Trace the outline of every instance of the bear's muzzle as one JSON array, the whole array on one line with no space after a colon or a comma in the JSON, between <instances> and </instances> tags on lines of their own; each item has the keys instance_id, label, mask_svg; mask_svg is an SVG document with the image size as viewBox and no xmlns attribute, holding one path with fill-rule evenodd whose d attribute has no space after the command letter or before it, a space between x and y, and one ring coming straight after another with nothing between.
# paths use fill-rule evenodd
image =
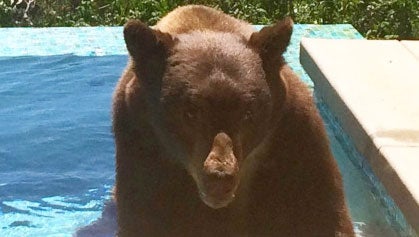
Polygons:
<instances>
[{"instance_id":1,"label":"bear's muzzle","mask_svg":"<svg viewBox=\"0 0 419 237\"><path fill-rule=\"evenodd\" d=\"M236 189L237 189L239 182L238 175L239 167L238 162L233 152L233 147L231 138L225 133L221 132L215 136L212 148L204 163L201 179L200 191L201 199L209 206L215 209L227 206L234 198Z\"/></svg>"}]
</instances>

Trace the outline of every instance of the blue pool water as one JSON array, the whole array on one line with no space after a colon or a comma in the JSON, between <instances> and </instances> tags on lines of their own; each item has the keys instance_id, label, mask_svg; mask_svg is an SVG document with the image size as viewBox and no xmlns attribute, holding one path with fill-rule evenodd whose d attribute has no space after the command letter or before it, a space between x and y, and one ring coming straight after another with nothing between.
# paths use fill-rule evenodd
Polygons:
<instances>
[{"instance_id":1,"label":"blue pool water","mask_svg":"<svg viewBox=\"0 0 419 237\"><path fill-rule=\"evenodd\" d=\"M66 50L65 46L57 47L63 51L52 49L53 45L43 46L52 48L30 56L17 56L25 54L9 50L10 45L0 49L0 91L0 237L13 236L72 236L77 229L97 221L108 221L99 229L103 237L112 235L115 225L113 208L107 204L114 181L114 147L111 129L111 95L118 78L127 62L126 52L108 53L106 47L74 54L54 55ZM359 236L406 236L389 216L385 207L373 191L371 182L361 169L348 158L348 154L336 139L334 131L328 123L328 131L331 139L333 151L343 174L347 198L354 224ZM291 49L287 52L287 59L309 85L313 85L298 66L298 54L294 50L299 41L294 38ZM117 44L120 49L123 44L118 37ZM297 36L303 32L297 30ZM104 209L108 210L101 216ZM34 49L24 49L30 52ZM120 28L115 30L120 33Z\"/></svg>"},{"instance_id":2,"label":"blue pool water","mask_svg":"<svg viewBox=\"0 0 419 237\"><path fill-rule=\"evenodd\" d=\"M61 56L35 57L0 58L0 143L0 236L69 236L77 227L85 225L98 218L103 206L103 201L109 197L109 191L114 181L114 147L110 124L110 114L111 94L117 79L127 60L127 56L85 57L65 55Z\"/></svg>"}]
</instances>

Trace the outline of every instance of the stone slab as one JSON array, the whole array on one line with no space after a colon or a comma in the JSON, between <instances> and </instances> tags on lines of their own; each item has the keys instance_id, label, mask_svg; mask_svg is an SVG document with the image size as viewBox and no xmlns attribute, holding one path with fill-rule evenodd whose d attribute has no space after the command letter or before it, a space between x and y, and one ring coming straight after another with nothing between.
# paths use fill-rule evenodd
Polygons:
<instances>
[{"instance_id":1,"label":"stone slab","mask_svg":"<svg viewBox=\"0 0 419 237\"><path fill-rule=\"evenodd\" d=\"M409 48L419 48L419 42L408 42L409 46L398 41L371 40L340 40L310 39L306 38L301 40L300 62L313 81L317 92L339 120L344 130L352 139L356 147L369 161L374 171L405 215L407 220L418 233L419 231L419 97L419 62L416 56Z\"/></svg>"}]
</instances>

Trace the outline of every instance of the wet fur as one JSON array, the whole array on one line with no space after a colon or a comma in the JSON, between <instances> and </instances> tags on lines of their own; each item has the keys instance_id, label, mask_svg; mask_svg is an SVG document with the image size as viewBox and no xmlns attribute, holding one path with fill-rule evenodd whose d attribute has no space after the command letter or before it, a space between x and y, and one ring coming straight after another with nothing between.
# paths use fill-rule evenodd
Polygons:
<instances>
[{"instance_id":1,"label":"wet fur","mask_svg":"<svg viewBox=\"0 0 419 237\"><path fill-rule=\"evenodd\" d=\"M115 90L113 105L113 123L116 147L116 192L118 216L118 236L353 236L352 224L346 207L340 173L332 156L324 126L307 88L284 62L282 54L289 42L290 26L289 20L264 29L258 34L254 34L251 25L209 8L200 6L186 6L177 9L170 13L154 27L154 33L132 21L125 28L126 40L131 59ZM213 209L204 204L200 198L196 183L191 173L203 160L190 160L182 158L184 154L204 154L210 150L213 127L219 127L231 134L234 141L235 152L240 162L240 184L234 201L224 208ZM228 45L218 56L194 49L209 47L219 42ZM244 128L232 129L241 118L249 119L246 110L254 111L249 115L254 123ZM265 81L249 80L248 84L236 82L230 78L250 77L252 75L264 75ZM182 120L184 115L202 121L197 125L186 121L180 125L172 120ZM207 78L209 74L215 78L199 82L189 81L197 77ZM215 64L220 73L204 71ZM248 134L255 135L247 140L240 140ZM209 114L212 122L205 121L209 118L200 114ZM137 49L139 40L145 49ZM209 101L218 106L208 106ZM175 70L176 65L184 65ZM258 109L265 112L259 115ZM167 122L167 117L174 118Z\"/></svg>"}]
</instances>

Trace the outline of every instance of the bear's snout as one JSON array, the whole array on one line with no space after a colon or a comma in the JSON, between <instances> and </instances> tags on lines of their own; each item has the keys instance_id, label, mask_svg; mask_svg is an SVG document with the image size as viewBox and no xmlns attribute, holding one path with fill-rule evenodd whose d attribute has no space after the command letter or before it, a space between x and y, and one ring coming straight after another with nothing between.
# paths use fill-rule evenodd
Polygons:
<instances>
[{"instance_id":1,"label":"bear's snout","mask_svg":"<svg viewBox=\"0 0 419 237\"><path fill-rule=\"evenodd\" d=\"M200 192L202 200L209 206L213 208L219 208L227 206L232 201L239 182L238 178L239 164L233 152L233 144L231 139L226 133L219 133L215 136L212 148L204 163L201 180L202 184Z\"/></svg>"}]
</instances>

